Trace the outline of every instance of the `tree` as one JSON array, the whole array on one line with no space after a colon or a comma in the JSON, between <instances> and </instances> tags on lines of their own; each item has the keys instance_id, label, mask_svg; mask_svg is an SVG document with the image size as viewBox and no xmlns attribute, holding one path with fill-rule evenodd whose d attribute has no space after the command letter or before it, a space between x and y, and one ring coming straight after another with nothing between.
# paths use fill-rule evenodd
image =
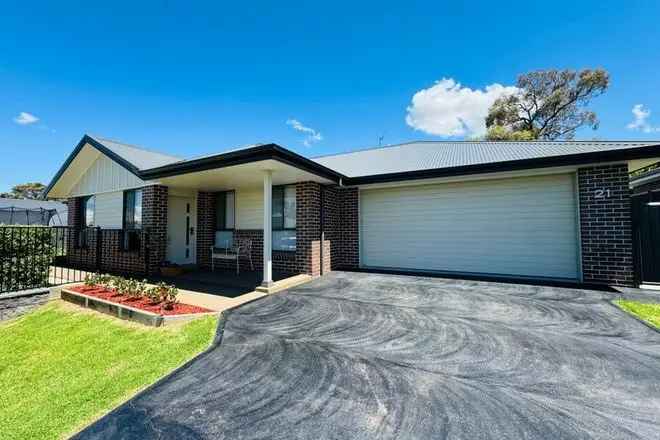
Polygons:
<instances>
[{"instance_id":1,"label":"tree","mask_svg":"<svg viewBox=\"0 0 660 440\"><path fill-rule=\"evenodd\" d=\"M534 71L519 76L517 82L518 92L498 98L491 107L486 118L487 133L486 140L543 140L572 139L577 129L586 126L596 130L599 122L595 113L586 109L592 99L604 93L609 85L609 74L603 69L585 69L578 72L573 70L553 70Z\"/></svg>"},{"instance_id":2,"label":"tree","mask_svg":"<svg viewBox=\"0 0 660 440\"><path fill-rule=\"evenodd\" d=\"M36 199L40 198L43 192L46 188L44 184L37 182L30 182L28 183L20 184L13 187L10 192L0 193L0 198L25 199Z\"/></svg>"}]
</instances>

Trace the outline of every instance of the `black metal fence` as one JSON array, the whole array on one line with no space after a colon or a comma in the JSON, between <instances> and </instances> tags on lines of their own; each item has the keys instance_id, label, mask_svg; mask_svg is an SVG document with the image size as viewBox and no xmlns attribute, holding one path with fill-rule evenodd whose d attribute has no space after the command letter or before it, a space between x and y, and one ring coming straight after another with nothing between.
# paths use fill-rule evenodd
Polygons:
<instances>
[{"instance_id":1,"label":"black metal fence","mask_svg":"<svg viewBox=\"0 0 660 440\"><path fill-rule=\"evenodd\" d=\"M125 274L146 274L148 270L149 256L148 233L142 230L133 230L90 228L82 229L66 226L47 227L31 226L0 226L0 294L13 291L43 287L81 281L91 272L103 272Z\"/></svg>"}]
</instances>

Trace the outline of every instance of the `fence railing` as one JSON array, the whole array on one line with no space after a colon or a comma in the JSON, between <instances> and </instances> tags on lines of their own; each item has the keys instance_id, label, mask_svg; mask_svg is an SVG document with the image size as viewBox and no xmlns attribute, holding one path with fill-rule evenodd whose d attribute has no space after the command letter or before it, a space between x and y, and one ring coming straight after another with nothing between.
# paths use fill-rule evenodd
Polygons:
<instances>
[{"instance_id":1,"label":"fence railing","mask_svg":"<svg viewBox=\"0 0 660 440\"><path fill-rule=\"evenodd\" d=\"M67 226L42 227L38 226L0 226L0 294L8 292L83 281L86 275L91 272L103 272L127 274L146 273L148 268L149 253L148 233L143 230L132 230L91 228L81 229Z\"/></svg>"}]
</instances>

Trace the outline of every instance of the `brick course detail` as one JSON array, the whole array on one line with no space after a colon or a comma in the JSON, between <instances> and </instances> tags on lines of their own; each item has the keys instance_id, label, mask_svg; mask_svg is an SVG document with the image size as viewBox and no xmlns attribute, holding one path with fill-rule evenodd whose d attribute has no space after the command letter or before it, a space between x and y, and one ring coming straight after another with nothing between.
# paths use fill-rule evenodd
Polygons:
<instances>
[{"instance_id":1,"label":"brick course detail","mask_svg":"<svg viewBox=\"0 0 660 440\"><path fill-rule=\"evenodd\" d=\"M582 261L583 282L622 285L633 285L634 281L631 214L629 180L627 163L578 169L578 180L580 211L580 222Z\"/></svg>"},{"instance_id":2,"label":"brick course detail","mask_svg":"<svg viewBox=\"0 0 660 440\"><path fill-rule=\"evenodd\" d=\"M162 261L166 260L167 236L168 196L168 187L160 185L151 185L143 188L143 199L142 206L143 226L149 235L149 251L148 266L147 270L149 274L156 273Z\"/></svg>"},{"instance_id":3,"label":"brick course detail","mask_svg":"<svg viewBox=\"0 0 660 440\"><path fill-rule=\"evenodd\" d=\"M338 267L344 269L355 269L359 267L359 192L357 188L340 188L338 200L340 221L339 226L340 230L339 234L341 238L339 249L340 260Z\"/></svg>"}]
</instances>

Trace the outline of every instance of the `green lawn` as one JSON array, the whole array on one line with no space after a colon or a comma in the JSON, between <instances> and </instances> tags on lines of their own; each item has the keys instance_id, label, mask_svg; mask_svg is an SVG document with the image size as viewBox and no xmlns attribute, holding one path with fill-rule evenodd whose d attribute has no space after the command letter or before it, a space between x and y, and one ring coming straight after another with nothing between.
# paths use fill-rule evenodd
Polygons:
<instances>
[{"instance_id":1,"label":"green lawn","mask_svg":"<svg viewBox=\"0 0 660 440\"><path fill-rule=\"evenodd\" d=\"M660 304L655 303L645 303L634 301L618 300L614 302L624 310L653 325L658 328L660 328Z\"/></svg>"},{"instance_id":2,"label":"green lawn","mask_svg":"<svg viewBox=\"0 0 660 440\"><path fill-rule=\"evenodd\" d=\"M215 331L217 319L212 317L203 318L172 328L149 328L123 322L57 302L45 306L16 320L0 324L0 439L55 439L72 434L209 346Z\"/></svg>"}]
</instances>

